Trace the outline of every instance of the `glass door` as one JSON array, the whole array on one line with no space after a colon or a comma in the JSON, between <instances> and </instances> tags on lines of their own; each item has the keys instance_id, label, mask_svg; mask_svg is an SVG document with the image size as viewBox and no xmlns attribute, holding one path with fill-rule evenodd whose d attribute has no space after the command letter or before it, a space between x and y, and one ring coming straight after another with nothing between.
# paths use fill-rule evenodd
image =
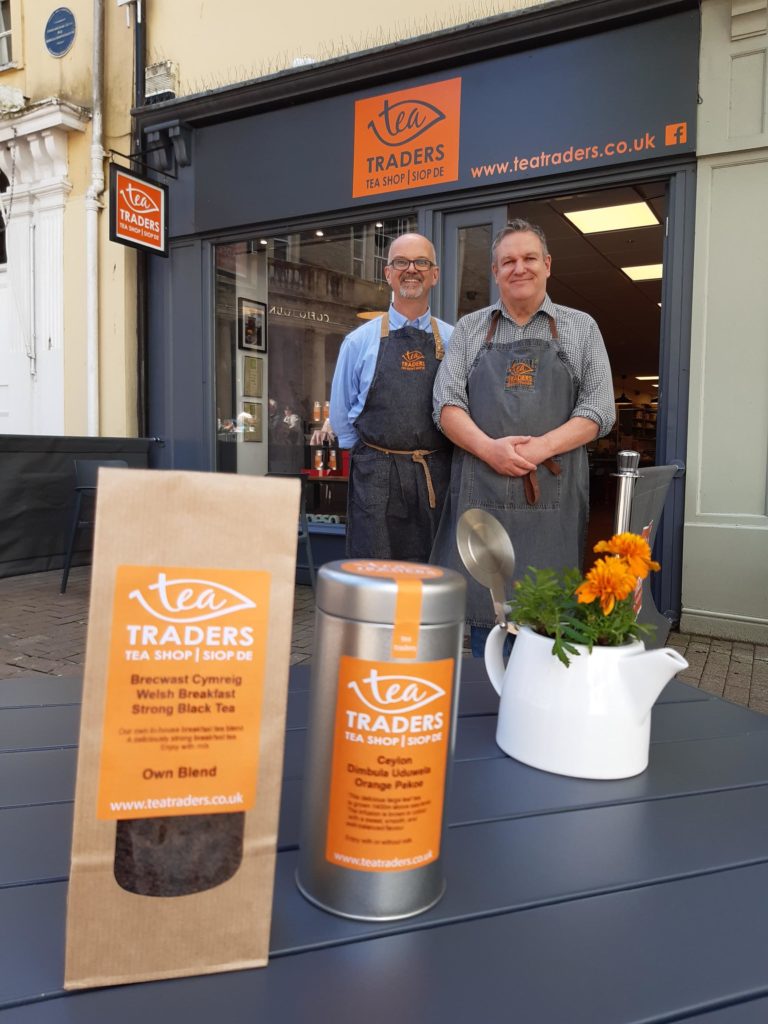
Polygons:
<instances>
[{"instance_id":1,"label":"glass door","mask_svg":"<svg viewBox=\"0 0 768 1024\"><path fill-rule=\"evenodd\" d=\"M459 317L497 302L498 294L491 270L491 246L494 238L507 222L507 206L496 207L445 214L443 220L443 251L441 255L441 273L443 285L443 315L446 320L454 324Z\"/></svg>"}]
</instances>

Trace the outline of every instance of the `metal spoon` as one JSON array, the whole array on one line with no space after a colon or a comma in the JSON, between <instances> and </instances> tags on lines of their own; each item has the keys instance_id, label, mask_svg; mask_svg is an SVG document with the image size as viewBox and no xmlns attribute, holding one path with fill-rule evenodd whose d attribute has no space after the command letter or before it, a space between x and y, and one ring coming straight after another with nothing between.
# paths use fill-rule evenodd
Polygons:
<instances>
[{"instance_id":1,"label":"metal spoon","mask_svg":"<svg viewBox=\"0 0 768 1024\"><path fill-rule=\"evenodd\" d=\"M473 508L465 511L458 520L456 537L459 553L466 569L478 583L489 588L495 610L497 623L507 627L505 607L505 581L513 575L515 564L515 556L512 543L506 530L496 518L481 509Z\"/></svg>"}]
</instances>

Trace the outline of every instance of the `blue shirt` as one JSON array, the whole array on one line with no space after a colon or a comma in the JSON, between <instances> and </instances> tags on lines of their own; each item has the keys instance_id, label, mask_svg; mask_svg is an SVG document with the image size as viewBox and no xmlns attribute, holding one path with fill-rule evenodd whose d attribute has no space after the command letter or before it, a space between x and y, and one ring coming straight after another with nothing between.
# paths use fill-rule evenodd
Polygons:
<instances>
[{"instance_id":1,"label":"blue shirt","mask_svg":"<svg viewBox=\"0 0 768 1024\"><path fill-rule=\"evenodd\" d=\"M353 426L363 409L374 374L378 355L381 332L381 319L377 317L358 327L347 336L342 345L333 378L330 403L330 415L331 425L341 447L352 448L359 438ZM429 310L415 320L409 320L390 305L389 312L389 324L392 331L408 326L431 333L431 314ZM446 350L453 330L452 326L438 319L440 335Z\"/></svg>"}]
</instances>

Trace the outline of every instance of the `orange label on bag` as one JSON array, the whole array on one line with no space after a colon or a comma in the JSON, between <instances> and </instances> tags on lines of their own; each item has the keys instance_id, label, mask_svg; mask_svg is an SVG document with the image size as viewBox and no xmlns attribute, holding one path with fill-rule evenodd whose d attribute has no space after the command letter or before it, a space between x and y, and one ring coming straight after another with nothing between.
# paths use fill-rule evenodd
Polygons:
<instances>
[{"instance_id":1,"label":"orange label on bag","mask_svg":"<svg viewBox=\"0 0 768 1024\"><path fill-rule=\"evenodd\" d=\"M342 656L339 669L325 859L335 865L361 871L401 871L423 866L439 858L450 733L454 659L409 664L378 662Z\"/></svg>"},{"instance_id":2,"label":"orange label on bag","mask_svg":"<svg viewBox=\"0 0 768 1024\"><path fill-rule=\"evenodd\" d=\"M349 572L370 577L389 578L395 580L397 587L395 611L393 626L392 658L415 658L418 653L418 638L421 621L422 579L437 578L444 576L443 570L435 566L418 563L401 562L382 560L362 560L342 563L341 569Z\"/></svg>"},{"instance_id":3,"label":"orange label on bag","mask_svg":"<svg viewBox=\"0 0 768 1024\"><path fill-rule=\"evenodd\" d=\"M269 608L270 573L254 571L124 565L117 568L107 677L97 813L99 820L245 811L254 804L256 789L264 667Z\"/></svg>"}]
</instances>

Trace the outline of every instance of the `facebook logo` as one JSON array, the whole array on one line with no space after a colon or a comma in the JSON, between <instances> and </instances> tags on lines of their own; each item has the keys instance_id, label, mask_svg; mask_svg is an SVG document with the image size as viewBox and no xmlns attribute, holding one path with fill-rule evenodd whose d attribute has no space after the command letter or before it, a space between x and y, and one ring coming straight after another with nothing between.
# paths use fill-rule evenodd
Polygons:
<instances>
[{"instance_id":1,"label":"facebook logo","mask_svg":"<svg viewBox=\"0 0 768 1024\"><path fill-rule=\"evenodd\" d=\"M665 125L665 144L668 146L682 144L686 143L687 139L687 122L681 122L679 123L673 123Z\"/></svg>"}]
</instances>

